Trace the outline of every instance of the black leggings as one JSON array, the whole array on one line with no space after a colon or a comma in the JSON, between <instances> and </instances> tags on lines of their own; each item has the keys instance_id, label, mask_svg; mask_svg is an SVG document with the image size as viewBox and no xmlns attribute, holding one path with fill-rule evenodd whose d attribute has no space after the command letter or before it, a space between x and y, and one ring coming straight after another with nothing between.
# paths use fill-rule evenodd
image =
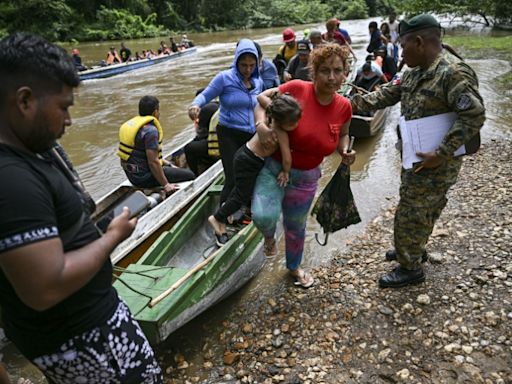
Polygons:
<instances>
[{"instance_id":1,"label":"black leggings","mask_svg":"<svg viewBox=\"0 0 512 384\"><path fill-rule=\"evenodd\" d=\"M196 138L186 145L184 149L188 166L194 173L197 177L199 175L200 167L207 168L214 164L217 160L219 159L208 155L208 139L206 138L202 139Z\"/></svg>"},{"instance_id":2,"label":"black leggings","mask_svg":"<svg viewBox=\"0 0 512 384\"><path fill-rule=\"evenodd\" d=\"M217 133L219 145L219 149L224 170L225 178L224 186L220 196L220 204L226 201L231 192L234 187L235 182L234 175L234 156L237 150L248 141L251 139L254 134L223 126L219 124L217 127Z\"/></svg>"}]
</instances>

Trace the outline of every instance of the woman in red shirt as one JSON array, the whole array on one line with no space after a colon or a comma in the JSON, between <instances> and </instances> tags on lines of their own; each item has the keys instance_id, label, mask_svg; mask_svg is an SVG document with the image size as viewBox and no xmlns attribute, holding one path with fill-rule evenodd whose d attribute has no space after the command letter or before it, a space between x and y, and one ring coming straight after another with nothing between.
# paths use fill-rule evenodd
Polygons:
<instances>
[{"instance_id":1,"label":"woman in red shirt","mask_svg":"<svg viewBox=\"0 0 512 384\"><path fill-rule=\"evenodd\" d=\"M263 144L277 142L277 136L265 125L265 108L270 104L272 96L276 93L288 93L298 101L302 108L302 116L296 129L288 133L292 159L289 184L283 188L278 185L277 176L281 169L281 161L279 151L267 159L257 179L251 208L253 221L265 238L265 252L267 256L274 256L277 252L274 236L277 222L282 211L285 231L286 253L286 265L297 284L307 288L315 282L311 275L300 268L303 252L307 216L317 189L318 180L321 174L320 165L324 158L336 150L341 154L343 163L351 164L355 158L355 152L347 153L348 141L348 130L352 115L351 103L337 92L345 78L344 74L347 66L348 49L336 44L326 44L314 50L310 57L311 82L295 80L286 83L277 88L268 89L258 96L258 104L255 109L255 118L257 131Z\"/></svg>"}]
</instances>

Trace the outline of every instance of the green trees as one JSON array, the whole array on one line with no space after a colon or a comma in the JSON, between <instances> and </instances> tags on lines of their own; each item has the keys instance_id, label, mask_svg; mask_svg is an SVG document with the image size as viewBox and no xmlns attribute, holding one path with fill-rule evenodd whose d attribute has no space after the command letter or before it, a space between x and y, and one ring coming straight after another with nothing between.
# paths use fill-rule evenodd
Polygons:
<instances>
[{"instance_id":1,"label":"green trees","mask_svg":"<svg viewBox=\"0 0 512 384\"><path fill-rule=\"evenodd\" d=\"M404 0L403 5L404 10L412 14L424 12L447 13L454 15L461 16L468 20L475 20L476 16L480 16L485 25L497 27L512 24L512 2L509 0L485 0L487 1L478 0Z\"/></svg>"},{"instance_id":2,"label":"green trees","mask_svg":"<svg viewBox=\"0 0 512 384\"><path fill-rule=\"evenodd\" d=\"M170 31L199 30L280 26L324 21L332 17L336 17L346 20L386 15L393 9L413 14L428 11L439 13L448 13L466 16L479 15L489 26L512 22L512 2L508 0L311 0L113 0L0 0L0 37L10 32L23 30L36 32L53 41L120 39L147 37L166 34Z\"/></svg>"}]
</instances>

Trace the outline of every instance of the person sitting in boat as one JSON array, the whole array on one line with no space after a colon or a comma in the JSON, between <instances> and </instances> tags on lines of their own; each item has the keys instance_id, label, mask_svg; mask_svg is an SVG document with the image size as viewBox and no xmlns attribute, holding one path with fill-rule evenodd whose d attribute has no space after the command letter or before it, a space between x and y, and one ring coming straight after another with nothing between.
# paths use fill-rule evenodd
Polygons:
<instances>
[{"instance_id":1,"label":"person sitting in boat","mask_svg":"<svg viewBox=\"0 0 512 384\"><path fill-rule=\"evenodd\" d=\"M383 73L380 67L374 62L367 60L363 66L357 69L357 75L355 81L355 85L366 90L370 92L374 91L379 84L387 83L387 79Z\"/></svg>"},{"instance_id":2,"label":"person sitting in boat","mask_svg":"<svg viewBox=\"0 0 512 384\"><path fill-rule=\"evenodd\" d=\"M107 53L106 64L109 65L121 63L122 61L115 47L113 45Z\"/></svg>"},{"instance_id":3,"label":"person sitting in boat","mask_svg":"<svg viewBox=\"0 0 512 384\"><path fill-rule=\"evenodd\" d=\"M347 46L347 47L355 59L356 57L355 53L351 46L342 34L338 29L339 23L338 19L334 18L330 18L326 23L326 32L322 36L323 40L327 42L331 42L336 43L342 46Z\"/></svg>"},{"instance_id":4,"label":"person sitting in boat","mask_svg":"<svg viewBox=\"0 0 512 384\"><path fill-rule=\"evenodd\" d=\"M120 57L122 61L123 62L127 62L131 60L131 56L132 54L130 49L125 46L124 42L121 42Z\"/></svg>"},{"instance_id":5,"label":"person sitting in boat","mask_svg":"<svg viewBox=\"0 0 512 384\"><path fill-rule=\"evenodd\" d=\"M178 52L178 47L173 37L168 38L170 39L170 49L173 53Z\"/></svg>"},{"instance_id":6,"label":"person sitting in boat","mask_svg":"<svg viewBox=\"0 0 512 384\"><path fill-rule=\"evenodd\" d=\"M163 131L159 121L160 114L159 101L155 96L143 96L139 102L139 115L126 122L120 127L119 134L120 142L117 154L121 159L121 165L124 170L129 181L135 186L141 188L149 188L162 187L166 194L174 192L177 188L175 183L194 179L196 175L190 170L173 166L162 157L162 149Z\"/></svg>"},{"instance_id":7,"label":"person sitting in boat","mask_svg":"<svg viewBox=\"0 0 512 384\"><path fill-rule=\"evenodd\" d=\"M361 67L357 68L356 77L356 84L363 76L363 69L367 63L370 67L370 72L367 72L366 77L368 78L372 77L373 78L375 74L379 80L378 84L383 84L388 82L387 78L382 71L381 67L375 60L375 56L371 55L367 55L364 63ZM362 87L369 91L366 87ZM368 68L368 66L365 67Z\"/></svg>"},{"instance_id":8,"label":"person sitting in boat","mask_svg":"<svg viewBox=\"0 0 512 384\"><path fill-rule=\"evenodd\" d=\"M377 22L373 21L371 22L370 22L368 27L370 35L370 42L366 48L367 52L372 53L379 48L384 45L384 44L381 37L381 32L378 26Z\"/></svg>"},{"instance_id":9,"label":"person sitting in boat","mask_svg":"<svg viewBox=\"0 0 512 384\"><path fill-rule=\"evenodd\" d=\"M308 40L300 40L297 44L298 49L296 55L291 59L286 68L283 75L284 83L293 79L298 79L306 81L311 81L310 73L308 65L311 48L310 44Z\"/></svg>"},{"instance_id":10,"label":"person sitting in boat","mask_svg":"<svg viewBox=\"0 0 512 384\"><path fill-rule=\"evenodd\" d=\"M312 47L312 49L314 49L320 46L326 42L322 39L322 35L320 31L316 29L312 29L309 34L309 40Z\"/></svg>"},{"instance_id":11,"label":"person sitting in boat","mask_svg":"<svg viewBox=\"0 0 512 384\"><path fill-rule=\"evenodd\" d=\"M388 55L386 47L381 47L374 52L375 58L376 58L376 62L380 63L383 72L387 80L390 81L394 77L397 72L397 67L394 61L393 56Z\"/></svg>"},{"instance_id":12,"label":"person sitting in boat","mask_svg":"<svg viewBox=\"0 0 512 384\"><path fill-rule=\"evenodd\" d=\"M288 183L292 160L289 143L288 133L296 128L301 115L301 108L297 101L291 96L285 94L276 96L266 110L266 125L277 134L278 142L270 146L262 146L257 133L248 142L237 150L234 157L234 163L235 185L228 198L225 202L208 220L214 230L217 246L223 246L229 239L226 230L229 217L239 210L242 206L250 204L257 177L265 162L265 157L272 155L279 147L282 159L282 169L277 177L279 185L284 188Z\"/></svg>"},{"instance_id":13,"label":"person sitting in boat","mask_svg":"<svg viewBox=\"0 0 512 384\"><path fill-rule=\"evenodd\" d=\"M142 57L141 55L140 55L138 51L136 51L135 54L135 60L137 61L143 59L144 57L143 55L144 55L144 50L143 53Z\"/></svg>"},{"instance_id":14,"label":"person sitting in boat","mask_svg":"<svg viewBox=\"0 0 512 384\"><path fill-rule=\"evenodd\" d=\"M277 54L273 60L273 62L276 67L281 80L283 80L284 71L288 63L295 55L297 51L296 35L292 28L285 28L282 33L282 39L284 44L280 47Z\"/></svg>"},{"instance_id":15,"label":"person sitting in boat","mask_svg":"<svg viewBox=\"0 0 512 384\"><path fill-rule=\"evenodd\" d=\"M192 40L188 39L188 36L185 34L183 34L181 40L180 45L185 49L186 49L190 48L194 46L194 42L193 44Z\"/></svg>"},{"instance_id":16,"label":"person sitting in boat","mask_svg":"<svg viewBox=\"0 0 512 384\"><path fill-rule=\"evenodd\" d=\"M72 54L72 56L73 62L77 71L83 71L89 69L82 64L82 60L80 56L79 50L75 48L73 48L71 52Z\"/></svg>"},{"instance_id":17,"label":"person sitting in boat","mask_svg":"<svg viewBox=\"0 0 512 384\"><path fill-rule=\"evenodd\" d=\"M263 53L260 45L256 42L253 42L256 48L258 53L259 66L260 76L263 81L263 90L279 86L280 82L278 73L277 69L272 61L268 59L263 57Z\"/></svg>"},{"instance_id":18,"label":"person sitting in boat","mask_svg":"<svg viewBox=\"0 0 512 384\"><path fill-rule=\"evenodd\" d=\"M219 107L219 103L216 101L211 101L202 107L197 118L194 122L196 137L184 147L185 154L188 166L193 171L196 176L200 174L202 170L206 169L216 162L220 157L209 155L208 144L208 138L210 123L213 116ZM201 89L197 91L195 96L199 95L204 89Z\"/></svg>"}]
</instances>

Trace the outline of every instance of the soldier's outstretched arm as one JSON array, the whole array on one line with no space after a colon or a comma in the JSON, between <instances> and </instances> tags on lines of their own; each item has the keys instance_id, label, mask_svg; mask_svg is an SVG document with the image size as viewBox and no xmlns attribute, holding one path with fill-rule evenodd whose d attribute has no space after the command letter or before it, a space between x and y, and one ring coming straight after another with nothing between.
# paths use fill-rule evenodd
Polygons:
<instances>
[{"instance_id":1,"label":"soldier's outstretched arm","mask_svg":"<svg viewBox=\"0 0 512 384\"><path fill-rule=\"evenodd\" d=\"M381 87L380 89L371 93L365 95L355 94L351 100L352 107L354 113L372 111L385 108L394 105L400 101L401 97L401 91L400 84L397 84L390 82Z\"/></svg>"}]
</instances>

